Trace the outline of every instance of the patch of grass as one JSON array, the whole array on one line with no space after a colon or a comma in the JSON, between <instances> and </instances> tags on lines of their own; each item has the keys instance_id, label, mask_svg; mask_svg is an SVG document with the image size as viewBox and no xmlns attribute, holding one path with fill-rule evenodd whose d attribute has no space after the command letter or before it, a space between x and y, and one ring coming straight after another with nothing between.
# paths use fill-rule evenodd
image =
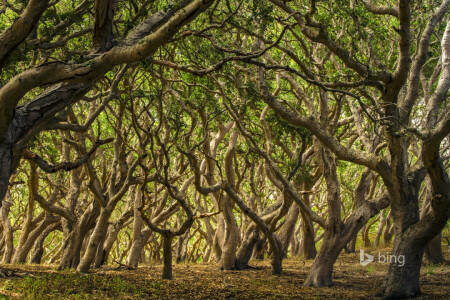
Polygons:
<instances>
[{"instance_id":1,"label":"patch of grass","mask_svg":"<svg viewBox=\"0 0 450 300\"><path fill-rule=\"evenodd\" d=\"M120 277L116 277L97 275L85 275L74 273L64 272L62 273L52 273L37 277L26 276L22 278L15 278L7 280L3 283L3 289L6 293L9 291L14 291L14 294L18 294L21 299L86 299L84 298L105 299L124 298L142 295L144 290L142 286L138 286L125 280Z\"/></svg>"}]
</instances>

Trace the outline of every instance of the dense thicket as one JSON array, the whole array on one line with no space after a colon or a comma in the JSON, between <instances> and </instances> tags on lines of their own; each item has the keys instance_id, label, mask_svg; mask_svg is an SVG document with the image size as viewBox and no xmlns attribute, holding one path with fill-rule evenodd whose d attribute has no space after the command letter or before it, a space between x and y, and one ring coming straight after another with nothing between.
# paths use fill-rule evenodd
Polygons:
<instances>
[{"instance_id":1,"label":"dense thicket","mask_svg":"<svg viewBox=\"0 0 450 300\"><path fill-rule=\"evenodd\" d=\"M450 84L450 0L298 1L194 0L190 1L32 0L28 1L4 1L0 15L0 202L2 263L51 263L83 272L113 263L135 268L141 263L164 262L163 278L172 279L172 262L218 261L222 269L247 269L250 259L270 258L275 275L282 272L282 259L289 255L315 260L305 284L313 286L331 286L334 263L342 251L353 252L359 247L392 247L392 255L406 257L403 265L392 262L379 295L397 298L420 294L419 279L423 254L433 263L442 263L441 236L450 215L449 153L450 111L447 98Z\"/></svg>"}]
</instances>

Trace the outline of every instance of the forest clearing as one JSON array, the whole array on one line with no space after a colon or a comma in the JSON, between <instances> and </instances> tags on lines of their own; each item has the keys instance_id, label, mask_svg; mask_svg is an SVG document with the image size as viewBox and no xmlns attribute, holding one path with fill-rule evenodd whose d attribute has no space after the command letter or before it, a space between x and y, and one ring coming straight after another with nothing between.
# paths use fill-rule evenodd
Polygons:
<instances>
[{"instance_id":1,"label":"forest clearing","mask_svg":"<svg viewBox=\"0 0 450 300\"><path fill-rule=\"evenodd\" d=\"M450 299L449 249L450 245L450 0L59 0L1 0L0 11L0 297L23 299L128 299L267 298L280 299Z\"/></svg>"}]
</instances>

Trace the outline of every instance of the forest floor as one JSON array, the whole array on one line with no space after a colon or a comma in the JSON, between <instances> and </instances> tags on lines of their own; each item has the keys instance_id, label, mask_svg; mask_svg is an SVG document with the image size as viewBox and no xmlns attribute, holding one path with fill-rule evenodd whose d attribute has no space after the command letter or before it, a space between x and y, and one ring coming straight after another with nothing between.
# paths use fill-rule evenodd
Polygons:
<instances>
[{"instance_id":1,"label":"forest floor","mask_svg":"<svg viewBox=\"0 0 450 300\"><path fill-rule=\"evenodd\" d=\"M334 286L327 288L318 288L304 287L303 283L313 262L291 257L283 261L283 271L281 275L272 275L269 261L251 261L250 265L255 268L242 271L220 271L217 264L210 263L174 264L173 274L174 280L161 280L162 265L151 266L147 265L141 266L136 270L128 270L109 266L94 270L87 275L78 274L74 271L57 271L55 266L29 265L9 265L1 267L4 273L12 275L0 279L0 299L226 299L373 299L388 268L388 264L378 262L377 251L368 251L375 256L375 261L367 266L361 266L359 262L359 251L355 254L342 254L334 266ZM423 263L420 282L423 295L420 299L450 299L450 270L448 262L450 255L446 253L447 263L439 266ZM387 251L380 251L385 256Z\"/></svg>"}]
</instances>

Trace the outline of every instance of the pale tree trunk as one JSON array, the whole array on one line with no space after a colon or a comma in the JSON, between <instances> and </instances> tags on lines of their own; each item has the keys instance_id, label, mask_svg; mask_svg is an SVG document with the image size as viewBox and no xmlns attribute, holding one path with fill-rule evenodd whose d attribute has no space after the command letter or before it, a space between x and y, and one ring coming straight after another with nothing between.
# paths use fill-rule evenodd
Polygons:
<instances>
[{"instance_id":1,"label":"pale tree trunk","mask_svg":"<svg viewBox=\"0 0 450 300\"><path fill-rule=\"evenodd\" d=\"M187 247L189 240L190 235L189 234L189 229L182 235L178 236L178 238L176 250L176 260L175 258L176 263L186 262L187 256Z\"/></svg>"},{"instance_id":2,"label":"pale tree trunk","mask_svg":"<svg viewBox=\"0 0 450 300\"><path fill-rule=\"evenodd\" d=\"M325 179L327 190L328 215L323 242L315 259L312 267L305 282L305 286L328 286L332 285L332 275L334 263L346 243L341 248L342 240L342 234L344 230L340 215L341 211L340 187L336 167L336 161L334 157L328 149L324 149L322 145L316 140L314 140L314 150L321 171Z\"/></svg>"},{"instance_id":3,"label":"pale tree trunk","mask_svg":"<svg viewBox=\"0 0 450 300\"><path fill-rule=\"evenodd\" d=\"M285 223L283 225L280 230L279 237L282 244L282 248L283 256L287 257L288 250L294 235L295 231L296 224L298 220L300 212L298 205L294 204L290 207L288 214L287 214Z\"/></svg>"},{"instance_id":4,"label":"pale tree trunk","mask_svg":"<svg viewBox=\"0 0 450 300\"><path fill-rule=\"evenodd\" d=\"M222 199L222 210L225 226L224 238L221 242L222 247L221 268L224 270L234 270L236 261L236 252L240 237L239 229L233 211L233 203L228 195L224 195ZM225 169L227 169L227 179L230 184L234 186L235 176L233 165L233 160L237 143L237 139L239 134L238 130L234 129L230 135L230 141L225 156Z\"/></svg>"},{"instance_id":5,"label":"pale tree trunk","mask_svg":"<svg viewBox=\"0 0 450 300\"><path fill-rule=\"evenodd\" d=\"M153 231L152 230L148 228L144 228L141 233L141 238L140 238L142 242L136 243L133 242L127 257L126 265L131 268L136 268L143 257L142 256L142 252L144 249L144 247L149 240L153 233Z\"/></svg>"},{"instance_id":6,"label":"pale tree trunk","mask_svg":"<svg viewBox=\"0 0 450 300\"><path fill-rule=\"evenodd\" d=\"M112 212L108 209L105 208L101 210L100 214L93 231L89 239L89 241L86 247L86 250L79 264L78 263L77 271L83 273L87 273L90 267L90 266L94 259L101 241L106 231L108 221L110 216Z\"/></svg>"},{"instance_id":7,"label":"pale tree trunk","mask_svg":"<svg viewBox=\"0 0 450 300\"><path fill-rule=\"evenodd\" d=\"M302 233L300 245L300 250L301 256L305 259L314 259L317 254L315 243L315 232L313 222L309 216L302 210L301 213L302 220L301 225L301 231ZM311 204L309 195L305 194L302 199L309 208ZM311 186L305 184L303 188L307 189L311 188Z\"/></svg>"},{"instance_id":8,"label":"pale tree trunk","mask_svg":"<svg viewBox=\"0 0 450 300\"><path fill-rule=\"evenodd\" d=\"M80 218L75 225L64 228L64 233L65 237L64 242L62 249L62 254L58 269L61 270L69 268L77 268L80 261L81 251L82 245L89 231L95 226L95 222L100 212L100 207L98 202L93 202Z\"/></svg>"},{"instance_id":9,"label":"pale tree trunk","mask_svg":"<svg viewBox=\"0 0 450 300\"><path fill-rule=\"evenodd\" d=\"M345 222L342 222L340 208L341 210L340 186L336 166L336 159L330 150L321 148L321 144L315 141L315 152L317 156L317 160L325 179L327 191L328 215L322 245L315 259L311 270L305 282L305 286L329 286L333 284L332 278L333 270L333 266L340 253L349 242L356 237L358 233L365 224L389 204L389 197L384 195L375 201L367 201L364 196L368 183L371 179L371 172L367 169L362 175L356 191L362 196L358 198L354 211L347 217Z\"/></svg>"},{"instance_id":10,"label":"pale tree trunk","mask_svg":"<svg viewBox=\"0 0 450 300\"><path fill-rule=\"evenodd\" d=\"M218 262L220 262L222 258L222 246L220 242L224 239L225 224L224 221L223 217L221 215L217 217L217 228L214 236L213 241L212 247L214 251L215 259Z\"/></svg>"},{"instance_id":11,"label":"pale tree trunk","mask_svg":"<svg viewBox=\"0 0 450 300\"><path fill-rule=\"evenodd\" d=\"M41 262L44 251L44 244L45 240L50 233L54 231L59 227L60 227L60 224L61 223L57 222L49 226L44 230L36 241L34 245L34 249L33 253L31 257L31 261L29 261L33 264L40 264Z\"/></svg>"},{"instance_id":12,"label":"pale tree trunk","mask_svg":"<svg viewBox=\"0 0 450 300\"><path fill-rule=\"evenodd\" d=\"M12 199L7 194L7 201L3 201L3 205L0 209L0 216L2 220L3 229L3 233L5 241L5 250L2 261L2 264L7 264L11 263L11 261L14 251L14 231L9 221L8 216L10 209L13 204Z\"/></svg>"},{"instance_id":13,"label":"pale tree trunk","mask_svg":"<svg viewBox=\"0 0 450 300\"><path fill-rule=\"evenodd\" d=\"M389 213L387 217L386 226L383 233L383 243L384 247L389 247L391 243L394 233L393 228L394 230L394 228L391 221L392 220L391 213Z\"/></svg>"},{"instance_id":14,"label":"pale tree trunk","mask_svg":"<svg viewBox=\"0 0 450 300\"><path fill-rule=\"evenodd\" d=\"M54 223L61 219L53 216L46 216L39 224L35 229L30 232L25 242L21 244L20 248L17 249L12 259L12 263L25 263L29 253L36 241L45 229Z\"/></svg>"},{"instance_id":15,"label":"pale tree trunk","mask_svg":"<svg viewBox=\"0 0 450 300\"><path fill-rule=\"evenodd\" d=\"M384 227L386 226L387 220L387 216L385 216L386 212L386 208L385 210L381 211L380 216L380 223L378 227L376 235L374 239L374 244L375 248L378 248L380 244L380 240L383 232Z\"/></svg>"},{"instance_id":16,"label":"pale tree trunk","mask_svg":"<svg viewBox=\"0 0 450 300\"><path fill-rule=\"evenodd\" d=\"M108 226L104 226L101 239L99 242L93 263L94 268L98 268L104 264L105 263L104 259L105 257L104 244L106 240L107 234Z\"/></svg>"},{"instance_id":17,"label":"pale tree trunk","mask_svg":"<svg viewBox=\"0 0 450 300\"><path fill-rule=\"evenodd\" d=\"M122 229L128 225L128 220L131 216L132 215L130 211L126 211L119 219L114 225L110 226L108 233L107 238L104 244L104 263L108 262L112 248L117 239L118 235L121 230Z\"/></svg>"},{"instance_id":18,"label":"pale tree trunk","mask_svg":"<svg viewBox=\"0 0 450 300\"><path fill-rule=\"evenodd\" d=\"M301 231L302 233L300 245L300 252L302 257L307 260L316 258L317 252L315 244L315 233L312 220L305 214L303 213L301 214L302 218Z\"/></svg>"},{"instance_id":19,"label":"pale tree trunk","mask_svg":"<svg viewBox=\"0 0 450 300\"><path fill-rule=\"evenodd\" d=\"M441 241L441 233L440 233L428 242L425 248L425 254L428 261L433 264L440 264L446 261L445 260L442 252ZM422 220L428 212L429 213L431 210L432 186L431 179L427 175L426 180L426 195L422 205L422 208L420 216Z\"/></svg>"},{"instance_id":20,"label":"pale tree trunk","mask_svg":"<svg viewBox=\"0 0 450 300\"><path fill-rule=\"evenodd\" d=\"M301 219L298 225L299 226L296 226L294 234L292 238L291 251L291 256L294 257L299 257L300 255L300 232L302 224L302 220Z\"/></svg>"},{"instance_id":21,"label":"pale tree trunk","mask_svg":"<svg viewBox=\"0 0 450 300\"><path fill-rule=\"evenodd\" d=\"M323 242L315 259L312 267L305 282L305 286L331 286L333 283L332 277L333 271L333 266L343 248L345 244L339 243L339 231L342 230L333 224L331 229L327 227Z\"/></svg>"},{"instance_id":22,"label":"pale tree trunk","mask_svg":"<svg viewBox=\"0 0 450 300\"><path fill-rule=\"evenodd\" d=\"M225 224L225 230L224 237L221 243L222 247L221 264L221 268L224 270L235 270L236 256L237 248L239 240L239 229L232 210L232 204L228 196L224 196L223 203L223 212Z\"/></svg>"},{"instance_id":23,"label":"pale tree trunk","mask_svg":"<svg viewBox=\"0 0 450 300\"><path fill-rule=\"evenodd\" d=\"M135 196L131 196L134 198L133 209L133 214L134 218L133 222L132 241L131 249L129 254L127 258L126 265L131 268L137 268L139 261L143 244L143 237L141 232L143 223L140 210L141 204L141 192L135 187L133 189Z\"/></svg>"}]
</instances>

